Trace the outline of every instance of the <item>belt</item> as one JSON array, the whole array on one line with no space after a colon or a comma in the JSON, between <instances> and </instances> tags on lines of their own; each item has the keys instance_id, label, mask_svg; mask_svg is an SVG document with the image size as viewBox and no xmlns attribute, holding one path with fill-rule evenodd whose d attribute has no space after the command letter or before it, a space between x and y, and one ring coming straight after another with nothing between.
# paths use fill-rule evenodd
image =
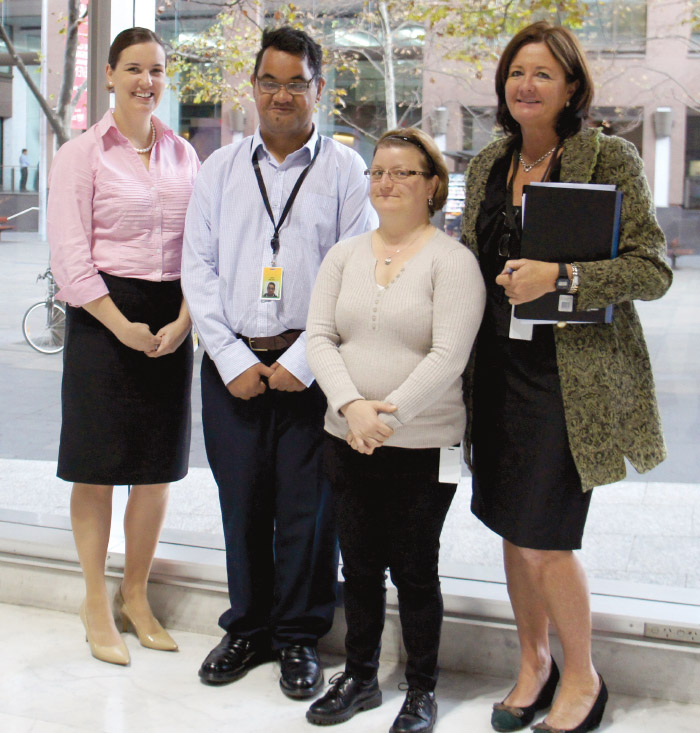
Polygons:
<instances>
[{"instance_id":1,"label":"belt","mask_svg":"<svg viewBox=\"0 0 700 733\"><path fill-rule=\"evenodd\" d=\"M244 341L252 351L278 351L285 350L294 343L303 331L292 329L274 336L264 337L248 337L236 333L236 337Z\"/></svg>"}]
</instances>

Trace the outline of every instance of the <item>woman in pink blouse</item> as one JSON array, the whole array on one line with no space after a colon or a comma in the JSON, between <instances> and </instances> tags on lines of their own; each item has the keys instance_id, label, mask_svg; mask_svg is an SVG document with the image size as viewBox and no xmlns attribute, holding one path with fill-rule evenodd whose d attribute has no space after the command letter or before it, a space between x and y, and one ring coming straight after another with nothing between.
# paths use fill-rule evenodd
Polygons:
<instances>
[{"instance_id":1,"label":"woman in pink blouse","mask_svg":"<svg viewBox=\"0 0 700 733\"><path fill-rule=\"evenodd\" d=\"M104 573L109 536L113 485L131 485L124 521L126 544L124 578L113 602L125 628L130 623L144 647L175 651L178 646L153 616L147 598L147 581L166 510L169 483L186 475L190 440L190 394L192 367L191 322L180 290L180 262L185 214L199 162L192 147L152 115L165 87L166 54L159 38L149 29L131 28L117 35L110 49L106 72L109 90L115 94L115 107L84 134L61 147L51 167L48 224L52 268L60 289L58 297L68 302L62 392L62 423L57 476L72 482L71 515L74 536L86 584L86 597L79 611L93 655L104 662L129 664L129 653L116 627Z\"/></svg>"}]
</instances>

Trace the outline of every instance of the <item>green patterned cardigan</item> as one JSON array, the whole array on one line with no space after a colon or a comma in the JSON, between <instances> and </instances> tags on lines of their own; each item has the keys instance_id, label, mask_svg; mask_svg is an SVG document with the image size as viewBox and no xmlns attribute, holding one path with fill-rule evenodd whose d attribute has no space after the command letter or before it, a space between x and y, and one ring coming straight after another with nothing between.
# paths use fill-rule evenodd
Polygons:
<instances>
[{"instance_id":1,"label":"green patterned cardigan","mask_svg":"<svg viewBox=\"0 0 700 733\"><path fill-rule=\"evenodd\" d=\"M598 129L586 129L567 139L563 146L560 181L616 184L623 193L619 254L615 260L578 263L580 279L577 307L583 309L604 307L615 303L613 322L609 324L554 326L556 350L569 443L584 491L625 478L625 456L638 472L646 472L661 462L666 456L649 357L640 322L632 301L657 299L666 292L672 281L672 272L665 260L665 238L657 222L642 162L633 145L623 139L604 135ZM466 175L466 201L463 220L462 240L477 256L476 221L490 171L495 161L507 153L508 139L500 139L490 144L472 160ZM472 384L474 357L473 353L465 375L465 396L469 417L465 441L467 462L471 465L471 444Z\"/></svg>"}]
</instances>

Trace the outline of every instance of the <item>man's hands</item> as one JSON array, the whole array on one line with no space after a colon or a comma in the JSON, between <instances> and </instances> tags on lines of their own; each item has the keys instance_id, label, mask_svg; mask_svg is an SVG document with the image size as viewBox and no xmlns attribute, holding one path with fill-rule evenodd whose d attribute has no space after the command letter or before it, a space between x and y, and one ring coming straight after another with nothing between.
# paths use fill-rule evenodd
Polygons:
<instances>
[{"instance_id":1,"label":"man's hands","mask_svg":"<svg viewBox=\"0 0 700 733\"><path fill-rule=\"evenodd\" d=\"M250 367L226 385L227 389L233 396L244 400L248 400L265 392L267 388L266 384L262 381L262 377L270 377L274 374L274 370L260 362Z\"/></svg>"},{"instance_id":2,"label":"man's hands","mask_svg":"<svg viewBox=\"0 0 700 733\"><path fill-rule=\"evenodd\" d=\"M398 410L396 406L386 402L360 399L346 404L339 409L348 421L349 431L346 437L347 442L353 449L365 454L370 455L379 447L393 434L394 430L382 422L378 417L379 413L392 413Z\"/></svg>"},{"instance_id":3,"label":"man's hands","mask_svg":"<svg viewBox=\"0 0 700 733\"><path fill-rule=\"evenodd\" d=\"M307 387L278 362L274 362L270 367L260 362L250 367L226 385L228 390L233 396L244 400L248 400L264 393L268 387L279 391L292 392L303 391ZM267 384L263 381L263 377L267 378Z\"/></svg>"},{"instance_id":4,"label":"man's hands","mask_svg":"<svg viewBox=\"0 0 700 733\"><path fill-rule=\"evenodd\" d=\"M275 361L271 366L273 373L269 378L268 383L271 389L288 392L296 392L305 390L306 386L282 365Z\"/></svg>"}]
</instances>

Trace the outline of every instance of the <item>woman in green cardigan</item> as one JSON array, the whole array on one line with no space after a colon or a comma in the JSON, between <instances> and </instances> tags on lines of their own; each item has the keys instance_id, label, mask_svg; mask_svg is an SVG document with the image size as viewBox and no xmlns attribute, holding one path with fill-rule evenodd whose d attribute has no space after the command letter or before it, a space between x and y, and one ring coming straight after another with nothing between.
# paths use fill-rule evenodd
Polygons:
<instances>
[{"instance_id":1,"label":"woman in green cardigan","mask_svg":"<svg viewBox=\"0 0 700 733\"><path fill-rule=\"evenodd\" d=\"M664 257L665 239L657 223L641 161L632 144L583 126L593 97L592 81L583 52L574 36L566 29L540 21L520 31L507 45L497 68L498 121L506 134L473 158L468 173L462 239L478 257L487 286L486 312L464 383L469 414L466 443L473 478L472 512L503 538L506 576L521 646L520 670L513 690L493 709L492 727L500 732L526 727L538 713L552 707L539 730L584 732L598 727L607 701L607 688L592 663L590 605L585 573L573 550L580 548L592 488L625 477L625 456L640 473L663 461L665 452L648 354L633 299L651 300L663 296L673 277ZM523 185L540 180L615 184L623 194L618 258L592 262L552 263L520 259L520 207ZM534 326L530 341L510 337L511 306L559 289L575 294L577 310L616 305L611 324ZM559 634L565 656L558 695L554 696L561 675L549 651L548 630L550 622Z\"/></svg>"}]
</instances>

